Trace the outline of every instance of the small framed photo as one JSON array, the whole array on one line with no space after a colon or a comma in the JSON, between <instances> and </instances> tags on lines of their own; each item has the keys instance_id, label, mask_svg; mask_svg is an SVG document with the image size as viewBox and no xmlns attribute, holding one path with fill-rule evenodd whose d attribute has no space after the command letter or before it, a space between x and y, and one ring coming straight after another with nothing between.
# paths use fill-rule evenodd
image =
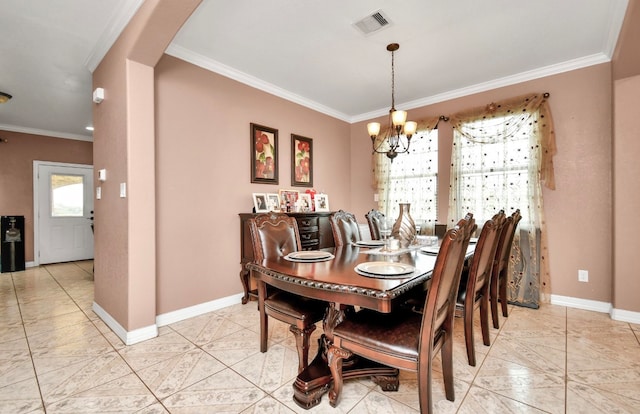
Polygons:
<instances>
[{"instance_id":1,"label":"small framed photo","mask_svg":"<svg viewBox=\"0 0 640 414\"><path fill-rule=\"evenodd\" d=\"M251 123L251 183L278 184L278 130L257 124Z\"/></svg>"},{"instance_id":2,"label":"small framed photo","mask_svg":"<svg viewBox=\"0 0 640 414\"><path fill-rule=\"evenodd\" d=\"M327 194L316 194L314 199L315 207L315 211L320 212L326 212L330 211L329 208L329 199Z\"/></svg>"},{"instance_id":3,"label":"small framed photo","mask_svg":"<svg viewBox=\"0 0 640 414\"><path fill-rule=\"evenodd\" d=\"M267 200L267 205L270 211L278 212L281 211L280 202L280 198L278 193L268 193L266 194Z\"/></svg>"},{"instance_id":4,"label":"small framed photo","mask_svg":"<svg viewBox=\"0 0 640 414\"><path fill-rule=\"evenodd\" d=\"M303 212L309 212L313 210L312 200L311 199L311 195L307 193L300 193L299 195L299 199L300 211Z\"/></svg>"},{"instance_id":5,"label":"small framed photo","mask_svg":"<svg viewBox=\"0 0 640 414\"><path fill-rule=\"evenodd\" d=\"M291 180L292 186L313 187L313 153L312 140L313 139L293 134L291 134L291 158L292 162L291 173Z\"/></svg>"},{"instance_id":6,"label":"small framed photo","mask_svg":"<svg viewBox=\"0 0 640 414\"><path fill-rule=\"evenodd\" d=\"M255 211L257 213L265 213L270 211L268 206L266 194L262 193L253 193L253 199Z\"/></svg>"},{"instance_id":7,"label":"small framed photo","mask_svg":"<svg viewBox=\"0 0 640 414\"><path fill-rule=\"evenodd\" d=\"M280 189L279 192L281 203L287 204L287 202L291 209L291 211L294 211L294 209L298 200L300 192L296 190L284 190Z\"/></svg>"}]
</instances>

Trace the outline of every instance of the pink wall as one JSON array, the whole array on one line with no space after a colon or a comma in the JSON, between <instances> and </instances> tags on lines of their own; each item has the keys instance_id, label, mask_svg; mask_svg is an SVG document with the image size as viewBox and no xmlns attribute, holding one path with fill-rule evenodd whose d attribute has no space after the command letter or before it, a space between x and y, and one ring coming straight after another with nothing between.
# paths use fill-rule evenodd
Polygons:
<instances>
[{"instance_id":1,"label":"pink wall","mask_svg":"<svg viewBox=\"0 0 640 414\"><path fill-rule=\"evenodd\" d=\"M280 189L292 189L290 177L291 173L290 140L293 133L313 138L314 188L327 192L332 209L350 209L349 163L351 158L348 147L350 129L348 124L229 79L172 57L165 55L156 67L157 189L157 313L162 314L242 292L239 276L240 250L239 213L252 212L252 192L276 192ZM279 185L255 184L250 183L250 126L252 122L278 129Z\"/></svg>"},{"instance_id":2,"label":"pink wall","mask_svg":"<svg viewBox=\"0 0 640 414\"><path fill-rule=\"evenodd\" d=\"M33 208L34 204L33 189L33 161L48 161L92 165L93 161L92 148L93 144L89 142L57 138L7 131L0 131L0 139L6 139L7 142L0 143L0 215L25 215L25 260L29 262L34 260L34 223Z\"/></svg>"},{"instance_id":3,"label":"pink wall","mask_svg":"<svg viewBox=\"0 0 640 414\"><path fill-rule=\"evenodd\" d=\"M103 184L102 200L96 200L95 289L95 302L127 332L148 327L155 327L156 305L155 290L156 275L155 220L155 187L154 74L153 67L181 26L201 1L163 2L159 0L146 0L93 74L93 86L105 88L105 99L100 105L94 105L94 139L95 169L107 169L107 180ZM127 197L120 197L120 183L127 184Z\"/></svg>"},{"instance_id":4,"label":"pink wall","mask_svg":"<svg viewBox=\"0 0 640 414\"><path fill-rule=\"evenodd\" d=\"M446 115L531 92L549 92L557 139L558 153L555 159L556 191L544 190L543 195L549 240L551 284L552 294L606 302L611 302L612 267L611 144L611 64L603 64L468 96L408 111L412 119L430 116ZM445 122L439 125L440 167L446 169L439 175L439 220L445 221L448 198L450 155L452 136L451 125ZM370 140L366 133L366 121L352 125L352 171L370 171ZM374 206L370 175L360 174L352 177L352 208L359 217ZM578 269L589 270L589 283L582 283L577 281Z\"/></svg>"},{"instance_id":5,"label":"pink wall","mask_svg":"<svg viewBox=\"0 0 640 414\"><path fill-rule=\"evenodd\" d=\"M615 136L613 148L615 164L614 172L614 244L614 287L613 302L616 309L640 312L640 300L638 294L640 290L640 274L637 261L638 248L640 244L638 240L638 229L640 229L640 218L638 208L640 204L640 161L640 125L638 121L638 108L640 108L640 75L616 81L614 86L615 96L614 105L615 109L614 126Z\"/></svg>"}]
</instances>

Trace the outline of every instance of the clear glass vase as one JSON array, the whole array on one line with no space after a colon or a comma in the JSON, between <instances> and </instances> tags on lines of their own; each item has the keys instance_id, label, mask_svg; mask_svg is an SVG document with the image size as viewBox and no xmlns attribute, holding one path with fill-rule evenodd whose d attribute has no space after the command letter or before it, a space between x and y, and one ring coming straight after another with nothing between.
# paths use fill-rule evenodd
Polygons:
<instances>
[{"instance_id":1,"label":"clear glass vase","mask_svg":"<svg viewBox=\"0 0 640 414\"><path fill-rule=\"evenodd\" d=\"M416 232L415 223L410 214L410 203L399 203L399 215L392 229L392 236L400 241L400 247L405 248L412 244L416 236Z\"/></svg>"}]
</instances>

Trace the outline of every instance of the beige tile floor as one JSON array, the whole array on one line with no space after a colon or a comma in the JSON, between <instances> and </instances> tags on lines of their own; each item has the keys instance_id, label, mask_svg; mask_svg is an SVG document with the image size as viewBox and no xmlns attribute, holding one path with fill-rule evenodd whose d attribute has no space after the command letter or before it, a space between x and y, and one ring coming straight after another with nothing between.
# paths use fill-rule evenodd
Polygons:
<instances>
[{"instance_id":1,"label":"beige tile floor","mask_svg":"<svg viewBox=\"0 0 640 414\"><path fill-rule=\"evenodd\" d=\"M41 266L21 272L0 274L0 413L354 413L418 413L416 375L402 372L399 392L383 392L368 379L347 381L338 408L331 408L325 395L319 405L308 411L298 408L292 400L292 382L296 374L297 360L293 338L284 323L271 322L269 350L263 354L258 351L258 315L255 304L237 305L161 328L159 337L131 346L125 346L91 310L93 298L92 261ZM445 400L438 360L435 367L434 404L437 413L640 413L640 325L612 321L607 315L546 304L538 310L511 307L510 318L501 320L501 330L492 329L492 347L483 346L476 329L477 368L466 363L462 324L457 319L455 352L455 403Z\"/></svg>"}]
</instances>

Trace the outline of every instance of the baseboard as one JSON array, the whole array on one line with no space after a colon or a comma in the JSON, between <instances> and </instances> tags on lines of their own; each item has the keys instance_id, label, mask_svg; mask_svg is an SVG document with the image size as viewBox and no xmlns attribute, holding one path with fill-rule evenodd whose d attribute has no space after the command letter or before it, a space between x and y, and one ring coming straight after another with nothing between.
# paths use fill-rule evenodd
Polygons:
<instances>
[{"instance_id":1,"label":"baseboard","mask_svg":"<svg viewBox=\"0 0 640 414\"><path fill-rule=\"evenodd\" d=\"M184 320L227 307L236 304L240 303L243 296L243 294L238 294L219 299L181 309L156 316L156 326L160 327Z\"/></svg>"},{"instance_id":2,"label":"baseboard","mask_svg":"<svg viewBox=\"0 0 640 414\"><path fill-rule=\"evenodd\" d=\"M132 345L158 336L158 328L156 324L131 331L127 331L107 312L99 305L95 302L93 302L92 309L115 334L122 340L125 345Z\"/></svg>"},{"instance_id":3,"label":"baseboard","mask_svg":"<svg viewBox=\"0 0 640 414\"><path fill-rule=\"evenodd\" d=\"M640 324L640 312L636 312L613 308L611 303L583 299L556 295L551 295L551 304L586 310L604 313L608 313L613 320L638 324Z\"/></svg>"},{"instance_id":4,"label":"baseboard","mask_svg":"<svg viewBox=\"0 0 640 414\"><path fill-rule=\"evenodd\" d=\"M555 295L551 294L551 304L564 306L574 308L605 313L610 313L612 308L611 303L604 302L563 296Z\"/></svg>"},{"instance_id":5,"label":"baseboard","mask_svg":"<svg viewBox=\"0 0 640 414\"><path fill-rule=\"evenodd\" d=\"M640 324L640 312L636 312L618 309L613 308L611 312L611 316L614 320L637 324Z\"/></svg>"}]
</instances>

